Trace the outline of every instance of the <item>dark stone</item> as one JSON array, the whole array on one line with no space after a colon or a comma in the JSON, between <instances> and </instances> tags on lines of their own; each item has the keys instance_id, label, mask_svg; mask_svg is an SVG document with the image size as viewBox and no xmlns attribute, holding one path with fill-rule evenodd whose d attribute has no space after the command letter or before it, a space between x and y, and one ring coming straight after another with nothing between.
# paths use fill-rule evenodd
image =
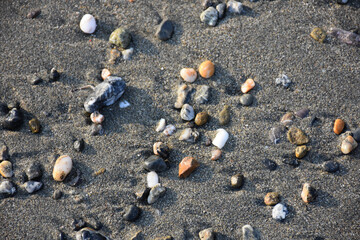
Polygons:
<instances>
[{"instance_id":1,"label":"dark stone","mask_svg":"<svg viewBox=\"0 0 360 240\"><path fill-rule=\"evenodd\" d=\"M155 35L157 38L163 41L170 39L173 33L174 29L173 25L171 21L167 19L164 19L160 24L158 27L156 32Z\"/></svg>"},{"instance_id":2,"label":"dark stone","mask_svg":"<svg viewBox=\"0 0 360 240\"><path fill-rule=\"evenodd\" d=\"M56 200L60 199L63 193L59 190L55 190L52 197L53 197L54 200Z\"/></svg>"},{"instance_id":3,"label":"dark stone","mask_svg":"<svg viewBox=\"0 0 360 240\"><path fill-rule=\"evenodd\" d=\"M64 233L60 231L58 233L58 239L61 240L65 240L66 238Z\"/></svg>"},{"instance_id":4,"label":"dark stone","mask_svg":"<svg viewBox=\"0 0 360 240\"><path fill-rule=\"evenodd\" d=\"M42 171L40 165L37 163L33 163L27 168L26 173L26 174L29 180L32 180L41 178L42 174Z\"/></svg>"},{"instance_id":5,"label":"dark stone","mask_svg":"<svg viewBox=\"0 0 360 240\"><path fill-rule=\"evenodd\" d=\"M343 5L347 4L348 2L348 0L337 0L337 3Z\"/></svg>"},{"instance_id":6,"label":"dark stone","mask_svg":"<svg viewBox=\"0 0 360 240\"><path fill-rule=\"evenodd\" d=\"M144 203L147 203L147 199L149 195L151 189L149 188L145 188L141 189L140 191L138 191L135 193L137 201Z\"/></svg>"},{"instance_id":7,"label":"dark stone","mask_svg":"<svg viewBox=\"0 0 360 240\"><path fill-rule=\"evenodd\" d=\"M123 216L124 220L132 222L138 219L141 213L141 209L134 205L130 205L127 209L124 215Z\"/></svg>"},{"instance_id":8,"label":"dark stone","mask_svg":"<svg viewBox=\"0 0 360 240\"><path fill-rule=\"evenodd\" d=\"M8 147L5 145L3 145L0 150L0 161L7 160L11 159L10 158L9 152L8 151Z\"/></svg>"},{"instance_id":9,"label":"dark stone","mask_svg":"<svg viewBox=\"0 0 360 240\"><path fill-rule=\"evenodd\" d=\"M9 130L14 130L18 129L21 125L23 121L23 117L21 113L18 109L14 108L13 107L7 115L6 115L5 119L2 124L3 128Z\"/></svg>"},{"instance_id":10,"label":"dark stone","mask_svg":"<svg viewBox=\"0 0 360 240\"><path fill-rule=\"evenodd\" d=\"M59 72L54 68L52 68L50 72L49 78L49 82L54 82L58 80L59 80L60 76Z\"/></svg>"},{"instance_id":11,"label":"dark stone","mask_svg":"<svg viewBox=\"0 0 360 240\"><path fill-rule=\"evenodd\" d=\"M205 10L210 7L214 5L213 4L211 0L202 0L201 5L203 8Z\"/></svg>"},{"instance_id":12,"label":"dark stone","mask_svg":"<svg viewBox=\"0 0 360 240\"><path fill-rule=\"evenodd\" d=\"M269 159L265 159L263 162L266 168L270 170L271 171L273 171L277 169L277 163L274 161Z\"/></svg>"},{"instance_id":13,"label":"dark stone","mask_svg":"<svg viewBox=\"0 0 360 240\"><path fill-rule=\"evenodd\" d=\"M83 228L83 226L84 228L86 224L85 221L81 218L77 219L74 219L72 223L72 229L76 231L77 231Z\"/></svg>"},{"instance_id":14,"label":"dark stone","mask_svg":"<svg viewBox=\"0 0 360 240\"><path fill-rule=\"evenodd\" d=\"M339 164L336 162L330 161L328 161L324 163L323 166L323 167L326 172L333 173L339 170Z\"/></svg>"},{"instance_id":15,"label":"dark stone","mask_svg":"<svg viewBox=\"0 0 360 240\"><path fill-rule=\"evenodd\" d=\"M148 170L149 171L161 172L166 170L167 168L167 166L165 162L161 157L156 155L151 155L144 163L144 169Z\"/></svg>"},{"instance_id":16,"label":"dark stone","mask_svg":"<svg viewBox=\"0 0 360 240\"><path fill-rule=\"evenodd\" d=\"M245 106L248 106L252 104L253 102L253 96L250 94L243 94L240 98L240 103Z\"/></svg>"},{"instance_id":17,"label":"dark stone","mask_svg":"<svg viewBox=\"0 0 360 240\"><path fill-rule=\"evenodd\" d=\"M360 142L360 128L357 128L353 133L353 138L358 142Z\"/></svg>"},{"instance_id":18,"label":"dark stone","mask_svg":"<svg viewBox=\"0 0 360 240\"><path fill-rule=\"evenodd\" d=\"M102 135L104 132L104 131L101 124L92 124L90 134L92 136Z\"/></svg>"},{"instance_id":19,"label":"dark stone","mask_svg":"<svg viewBox=\"0 0 360 240\"><path fill-rule=\"evenodd\" d=\"M42 82L42 78L38 76L34 76L31 80L30 84L31 83L33 85L37 85L41 83Z\"/></svg>"},{"instance_id":20,"label":"dark stone","mask_svg":"<svg viewBox=\"0 0 360 240\"><path fill-rule=\"evenodd\" d=\"M0 116L5 116L9 111L9 110L7 106L8 105L4 103L0 103Z\"/></svg>"},{"instance_id":21,"label":"dark stone","mask_svg":"<svg viewBox=\"0 0 360 240\"><path fill-rule=\"evenodd\" d=\"M81 139L74 141L74 142L73 146L75 150L79 152L83 151L84 147L84 140L82 139Z\"/></svg>"},{"instance_id":22,"label":"dark stone","mask_svg":"<svg viewBox=\"0 0 360 240\"><path fill-rule=\"evenodd\" d=\"M75 174L71 174L69 177L69 179L72 179L69 181L69 185L73 187L74 187L78 184L80 179L81 173L79 169L77 169Z\"/></svg>"},{"instance_id":23,"label":"dark stone","mask_svg":"<svg viewBox=\"0 0 360 240\"><path fill-rule=\"evenodd\" d=\"M304 118L308 116L310 110L306 108L300 110L296 112L295 111L295 115L301 118Z\"/></svg>"},{"instance_id":24,"label":"dark stone","mask_svg":"<svg viewBox=\"0 0 360 240\"><path fill-rule=\"evenodd\" d=\"M90 228L84 228L82 229L76 233L76 240L106 240L109 239L105 237L99 233Z\"/></svg>"},{"instance_id":25,"label":"dark stone","mask_svg":"<svg viewBox=\"0 0 360 240\"><path fill-rule=\"evenodd\" d=\"M35 18L41 14L41 9L35 9L37 10L33 10L27 14L27 18L31 19Z\"/></svg>"},{"instance_id":26,"label":"dark stone","mask_svg":"<svg viewBox=\"0 0 360 240\"><path fill-rule=\"evenodd\" d=\"M299 166L300 164L300 163L297 159L293 159L288 158L284 159L283 158L283 163L291 166L295 168Z\"/></svg>"},{"instance_id":27,"label":"dark stone","mask_svg":"<svg viewBox=\"0 0 360 240\"><path fill-rule=\"evenodd\" d=\"M221 19L225 17L226 11L226 5L225 3L221 3L216 6L216 10L218 11L218 18Z\"/></svg>"}]
</instances>

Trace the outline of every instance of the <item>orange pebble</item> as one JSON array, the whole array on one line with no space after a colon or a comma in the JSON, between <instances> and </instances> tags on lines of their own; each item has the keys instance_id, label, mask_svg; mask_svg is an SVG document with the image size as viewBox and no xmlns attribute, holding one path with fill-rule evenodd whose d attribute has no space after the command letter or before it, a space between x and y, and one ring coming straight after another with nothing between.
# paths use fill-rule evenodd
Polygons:
<instances>
[{"instance_id":1,"label":"orange pebble","mask_svg":"<svg viewBox=\"0 0 360 240\"><path fill-rule=\"evenodd\" d=\"M104 68L101 73L101 76L103 80L104 80L111 75L110 71L108 69Z\"/></svg>"},{"instance_id":2,"label":"orange pebble","mask_svg":"<svg viewBox=\"0 0 360 240\"><path fill-rule=\"evenodd\" d=\"M336 119L334 123L334 127L333 129L335 133L339 135L343 130L345 125L345 122L341 119Z\"/></svg>"},{"instance_id":3,"label":"orange pebble","mask_svg":"<svg viewBox=\"0 0 360 240\"><path fill-rule=\"evenodd\" d=\"M191 83L195 81L197 77L197 73L196 73L195 69L191 68L183 68L182 70L181 68L180 75L184 81Z\"/></svg>"},{"instance_id":4,"label":"orange pebble","mask_svg":"<svg viewBox=\"0 0 360 240\"><path fill-rule=\"evenodd\" d=\"M249 92L253 87L254 89L255 84L254 80L249 78L250 79L247 79L244 83L243 85L242 83L241 90L244 94L245 93Z\"/></svg>"},{"instance_id":5,"label":"orange pebble","mask_svg":"<svg viewBox=\"0 0 360 240\"><path fill-rule=\"evenodd\" d=\"M200 164L194 159L196 158L190 157L185 157L181 162L179 165L179 177L181 178L185 178L189 176L196 168L200 166Z\"/></svg>"},{"instance_id":6,"label":"orange pebble","mask_svg":"<svg viewBox=\"0 0 360 240\"><path fill-rule=\"evenodd\" d=\"M199 69L199 73L201 76L201 77L205 78L209 78L214 75L215 69L214 65L211 61L207 60L200 64Z\"/></svg>"}]
</instances>

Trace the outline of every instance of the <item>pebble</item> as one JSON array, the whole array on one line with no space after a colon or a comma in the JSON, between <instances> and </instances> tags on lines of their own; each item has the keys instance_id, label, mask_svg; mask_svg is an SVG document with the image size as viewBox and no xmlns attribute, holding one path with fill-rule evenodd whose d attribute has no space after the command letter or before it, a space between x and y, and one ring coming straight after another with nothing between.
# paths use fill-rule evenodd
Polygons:
<instances>
[{"instance_id":1,"label":"pebble","mask_svg":"<svg viewBox=\"0 0 360 240\"><path fill-rule=\"evenodd\" d=\"M278 126L271 128L269 132L269 138L272 143L277 144L280 142L280 138L283 132L284 132L284 128L279 126Z\"/></svg>"},{"instance_id":2,"label":"pebble","mask_svg":"<svg viewBox=\"0 0 360 240\"><path fill-rule=\"evenodd\" d=\"M165 41L171 38L172 35L174 31L174 27L171 21L167 19L164 19L160 24L158 27L156 32L155 35L159 40Z\"/></svg>"},{"instance_id":3,"label":"pebble","mask_svg":"<svg viewBox=\"0 0 360 240\"><path fill-rule=\"evenodd\" d=\"M105 115L103 115L99 112L97 111L95 111L91 113L90 118L93 123L97 124L101 124L104 120L105 119L104 116Z\"/></svg>"},{"instance_id":4,"label":"pebble","mask_svg":"<svg viewBox=\"0 0 360 240\"><path fill-rule=\"evenodd\" d=\"M90 135L93 136L102 135L104 132L104 130L101 124L92 124L90 130Z\"/></svg>"},{"instance_id":5,"label":"pebble","mask_svg":"<svg viewBox=\"0 0 360 240\"><path fill-rule=\"evenodd\" d=\"M186 85L187 84L183 84L178 88L177 93L177 99L174 105L175 108L178 109L182 108L183 105L189 100L189 96L192 89L192 88Z\"/></svg>"},{"instance_id":6,"label":"pebble","mask_svg":"<svg viewBox=\"0 0 360 240\"><path fill-rule=\"evenodd\" d=\"M114 45L122 49L126 49L129 45L132 39L131 34L125 29L121 27L119 28L118 28L112 32L109 39L109 43Z\"/></svg>"},{"instance_id":7,"label":"pebble","mask_svg":"<svg viewBox=\"0 0 360 240\"><path fill-rule=\"evenodd\" d=\"M171 125L167 125L164 130L163 133L164 135L169 136L173 135L173 134L176 130L175 126L170 124Z\"/></svg>"},{"instance_id":8,"label":"pebble","mask_svg":"<svg viewBox=\"0 0 360 240\"><path fill-rule=\"evenodd\" d=\"M109 56L109 63L111 64L115 64L116 60L120 57L120 54L121 52L115 48L111 50Z\"/></svg>"},{"instance_id":9,"label":"pebble","mask_svg":"<svg viewBox=\"0 0 360 240\"><path fill-rule=\"evenodd\" d=\"M15 194L16 190L16 186L12 181L8 180L3 180L2 182L1 180L0 187L0 194L4 195L5 196L13 196L11 195Z\"/></svg>"},{"instance_id":10,"label":"pebble","mask_svg":"<svg viewBox=\"0 0 360 240\"><path fill-rule=\"evenodd\" d=\"M292 125L294 117L293 113L289 112L284 115L282 117L280 122L285 126L289 126Z\"/></svg>"},{"instance_id":11,"label":"pebble","mask_svg":"<svg viewBox=\"0 0 360 240\"><path fill-rule=\"evenodd\" d=\"M291 166L294 167L294 168L299 166L300 164L300 162L296 159L289 158L285 158L284 160L283 158L283 163Z\"/></svg>"},{"instance_id":12,"label":"pebble","mask_svg":"<svg viewBox=\"0 0 360 240\"><path fill-rule=\"evenodd\" d=\"M3 177L8 178L12 177L13 176L12 163L9 161L5 160L0 163L0 173Z\"/></svg>"},{"instance_id":13,"label":"pebble","mask_svg":"<svg viewBox=\"0 0 360 240\"><path fill-rule=\"evenodd\" d=\"M87 34L91 34L95 32L96 28L96 21L94 17L90 14L85 14L82 18L80 22L80 28L83 32Z\"/></svg>"},{"instance_id":14,"label":"pebble","mask_svg":"<svg viewBox=\"0 0 360 240\"><path fill-rule=\"evenodd\" d=\"M180 141L184 141L192 143L195 143L198 139L200 134L197 131L190 128L188 128L184 129L181 133L181 134L179 138Z\"/></svg>"},{"instance_id":15,"label":"pebble","mask_svg":"<svg viewBox=\"0 0 360 240\"><path fill-rule=\"evenodd\" d=\"M283 204L279 203L276 205L275 205L272 211L272 218L276 220L280 221L284 220L288 212L287 208Z\"/></svg>"},{"instance_id":16,"label":"pebble","mask_svg":"<svg viewBox=\"0 0 360 240\"><path fill-rule=\"evenodd\" d=\"M323 164L323 168L326 172L333 173L339 170L339 163L332 161L328 161Z\"/></svg>"},{"instance_id":17,"label":"pebble","mask_svg":"<svg viewBox=\"0 0 360 240\"><path fill-rule=\"evenodd\" d=\"M185 178L189 176L194 170L200 166L199 162L192 157L186 157L180 162L179 167L179 178Z\"/></svg>"},{"instance_id":18,"label":"pebble","mask_svg":"<svg viewBox=\"0 0 360 240\"><path fill-rule=\"evenodd\" d=\"M166 125L166 121L163 117L162 119L160 119L155 130L156 132L160 132L164 130Z\"/></svg>"},{"instance_id":19,"label":"pebble","mask_svg":"<svg viewBox=\"0 0 360 240\"><path fill-rule=\"evenodd\" d=\"M226 104L221 112L220 111L219 117L219 121L220 125L227 125L230 121L230 107L227 105Z\"/></svg>"},{"instance_id":20,"label":"pebble","mask_svg":"<svg viewBox=\"0 0 360 240\"><path fill-rule=\"evenodd\" d=\"M144 163L144 169L148 171L162 172L163 171L167 170L167 165L163 159L159 156L155 155L153 155L148 158L147 159Z\"/></svg>"},{"instance_id":21,"label":"pebble","mask_svg":"<svg viewBox=\"0 0 360 240\"><path fill-rule=\"evenodd\" d=\"M199 236L200 240L214 240L215 238L215 234L212 228L208 228L206 229L205 229L199 232Z\"/></svg>"},{"instance_id":22,"label":"pebble","mask_svg":"<svg viewBox=\"0 0 360 240\"><path fill-rule=\"evenodd\" d=\"M358 145L358 144L353 137L349 135L350 136L348 136L342 141L341 146L341 150L343 154L348 154L352 152Z\"/></svg>"},{"instance_id":23,"label":"pebble","mask_svg":"<svg viewBox=\"0 0 360 240\"><path fill-rule=\"evenodd\" d=\"M287 135L287 137L290 143L298 145L303 145L308 143L309 141L308 137L307 137L303 131L298 128L294 127L291 127L288 132Z\"/></svg>"},{"instance_id":24,"label":"pebble","mask_svg":"<svg viewBox=\"0 0 360 240\"><path fill-rule=\"evenodd\" d=\"M360 142L360 128L357 128L353 133L353 138L358 142Z\"/></svg>"},{"instance_id":25,"label":"pebble","mask_svg":"<svg viewBox=\"0 0 360 240\"><path fill-rule=\"evenodd\" d=\"M256 240L260 239L256 236L254 229L249 225L244 225L242 228L242 234L243 232L242 236L243 236L242 240Z\"/></svg>"},{"instance_id":26,"label":"pebble","mask_svg":"<svg viewBox=\"0 0 360 240\"><path fill-rule=\"evenodd\" d=\"M240 189L243 185L244 181L244 177L243 175L239 173L240 174L236 174L232 176L230 180L231 184L231 187L235 189Z\"/></svg>"},{"instance_id":27,"label":"pebble","mask_svg":"<svg viewBox=\"0 0 360 240\"><path fill-rule=\"evenodd\" d=\"M41 9L38 9L30 11L27 15L27 18L32 19L33 19L40 15L41 13Z\"/></svg>"},{"instance_id":28,"label":"pebble","mask_svg":"<svg viewBox=\"0 0 360 240\"><path fill-rule=\"evenodd\" d=\"M216 135L212 142L212 144L219 148L220 149L222 149L227 141L229 137L229 135L226 130L225 130L221 128L216 131Z\"/></svg>"},{"instance_id":29,"label":"pebble","mask_svg":"<svg viewBox=\"0 0 360 240\"><path fill-rule=\"evenodd\" d=\"M202 85L200 89L197 93L195 97L195 99L194 99L197 104L203 104L207 102L208 102L210 93L210 87L206 85Z\"/></svg>"},{"instance_id":30,"label":"pebble","mask_svg":"<svg viewBox=\"0 0 360 240\"><path fill-rule=\"evenodd\" d=\"M335 134L339 135L343 130L345 126L345 122L341 119L336 119L334 123L334 125L333 130Z\"/></svg>"},{"instance_id":31,"label":"pebble","mask_svg":"<svg viewBox=\"0 0 360 240\"><path fill-rule=\"evenodd\" d=\"M106 172L106 169L104 168L100 168L98 171L94 172L94 176L98 176Z\"/></svg>"},{"instance_id":32,"label":"pebble","mask_svg":"<svg viewBox=\"0 0 360 240\"><path fill-rule=\"evenodd\" d=\"M26 174L29 180L32 180L41 178L42 174L42 170L40 165L37 163L32 163L26 170Z\"/></svg>"},{"instance_id":33,"label":"pebble","mask_svg":"<svg viewBox=\"0 0 360 240\"><path fill-rule=\"evenodd\" d=\"M153 150L154 154L160 156L165 159L169 157L169 154L170 150L168 146L164 143L160 142L156 142L153 146Z\"/></svg>"},{"instance_id":34,"label":"pebble","mask_svg":"<svg viewBox=\"0 0 360 240\"><path fill-rule=\"evenodd\" d=\"M121 51L122 56L124 60L130 60L134 52L134 48L131 47L131 48L123 50L124 51Z\"/></svg>"},{"instance_id":35,"label":"pebble","mask_svg":"<svg viewBox=\"0 0 360 240\"><path fill-rule=\"evenodd\" d=\"M28 181L27 183L26 181L24 185L23 185L25 189L28 193L33 193L39 190L40 190L43 185L41 182L35 181Z\"/></svg>"},{"instance_id":36,"label":"pebble","mask_svg":"<svg viewBox=\"0 0 360 240\"><path fill-rule=\"evenodd\" d=\"M76 240L107 240L110 239L106 237L99 233L88 227L82 229L76 233Z\"/></svg>"},{"instance_id":37,"label":"pebble","mask_svg":"<svg viewBox=\"0 0 360 240\"><path fill-rule=\"evenodd\" d=\"M212 0L202 0L201 3L202 6L204 10L205 10L213 5L211 1Z\"/></svg>"},{"instance_id":38,"label":"pebble","mask_svg":"<svg viewBox=\"0 0 360 240\"><path fill-rule=\"evenodd\" d=\"M32 133L39 133L41 129L40 121L38 119L34 118L29 121L29 126Z\"/></svg>"},{"instance_id":39,"label":"pebble","mask_svg":"<svg viewBox=\"0 0 360 240\"><path fill-rule=\"evenodd\" d=\"M127 221L132 222L136 221L139 217L141 213L141 209L134 205L129 205L131 206L128 206L126 210L124 216L123 214L123 219Z\"/></svg>"},{"instance_id":40,"label":"pebble","mask_svg":"<svg viewBox=\"0 0 360 240\"><path fill-rule=\"evenodd\" d=\"M308 149L306 145L301 145L303 146L297 146L295 150L295 154L296 158L300 159L304 157L307 153L309 149Z\"/></svg>"},{"instance_id":41,"label":"pebble","mask_svg":"<svg viewBox=\"0 0 360 240\"><path fill-rule=\"evenodd\" d=\"M85 228L86 222L81 218L77 219L73 219L72 225L72 229L75 231L77 231L83 228L84 226Z\"/></svg>"},{"instance_id":42,"label":"pebble","mask_svg":"<svg viewBox=\"0 0 360 240\"><path fill-rule=\"evenodd\" d=\"M62 155L56 160L53 171L53 177L55 181L63 181L70 172L72 168L73 164L72 159L67 155Z\"/></svg>"},{"instance_id":43,"label":"pebble","mask_svg":"<svg viewBox=\"0 0 360 240\"><path fill-rule=\"evenodd\" d=\"M60 73L54 68L52 68L49 75L49 82L53 82L58 81L60 77Z\"/></svg>"},{"instance_id":44,"label":"pebble","mask_svg":"<svg viewBox=\"0 0 360 240\"><path fill-rule=\"evenodd\" d=\"M207 112L200 112L196 115L195 120L196 121L194 121L196 125L201 126L207 123L208 121L209 116Z\"/></svg>"},{"instance_id":45,"label":"pebble","mask_svg":"<svg viewBox=\"0 0 360 240\"><path fill-rule=\"evenodd\" d=\"M243 8L243 7L242 3L237 1L231 0L227 2L227 10L229 13L240 14L242 12Z\"/></svg>"},{"instance_id":46,"label":"pebble","mask_svg":"<svg viewBox=\"0 0 360 240\"><path fill-rule=\"evenodd\" d=\"M41 83L43 81L41 77L37 76L35 76L31 79L30 83L33 85L37 85Z\"/></svg>"},{"instance_id":47,"label":"pebble","mask_svg":"<svg viewBox=\"0 0 360 240\"><path fill-rule=\"evenodd\" d=\"M323 43L326 38L326 32L322 29L318 27L315 27L310 34L311 37L315 40L321 43Z\"/></svg>"},{"instance_id":48,"label":"pebble","mask_svg":"<svg viewBox=\"0 0 360 240\"><path fill-rule=\"evenodd\" d=\"M240 98L240 102L242 105L247 106L251 105L253 103L254 97L250 94L243 94Z\"/></svg>"},{"instance_id":49,"label":"pebble","mask_svg":"<svg viewBox=\"0 0 360 240\"><path fill-rule=\"evenodd\" d=\"M242 92L245 93L249 92L249 91L255 87L255 83L253 79L250 78L248 79L242 84L241 89Z\"/></svg>"},{"instance_id":50,"label":"pebble","mask_svg":"<svg viewBox=\"0 0 360 240\"><path fill-rule=\"evenodd\" d=\"M328 32L329 34L339 40L340 42L345 43L349 45L353 45L359 47L360 45L360 35L354 32L346 31L342 29L336 28L331 28Z\"/></svg>"},{"instance_id":51,"label":"pebble","mask_svg":"<svg viewBox=\"0 0 360 240\"><path fill-rule=\"evenodd\" d=\"M68 184L73 187L75 187L79 182L81 175L81 173L79 169L77 169L75 173L70 175L72 177Z\"/></svg>"},{"instance_id":52,"label":"pebble","mask_svg":"<svg viewBox=\"0 0 360 240\"><path fill-rule=\"evenodd\" d=\"M317 196L316 191L309 183L305 183L302 190L301 197L304 202L307 203L313 202L316 198Z\"/></svg>"},{"instance_id":53,"label":"pebble","mask_svg":"<svg viewBox=\"0 0 360 240\"><path fill-rule=\"evenodd\" d=\"M266 168L270 170L271 171L273 171L277 169L277 163L274 161L269 159L265 159L263 162Z\"/></svg>"},{"instance_id":54,"label":"pebble","mask_svg":"<svg viewBox=\"0 0 360 240\"><path fill-rule=\"evenodd\" d=\"M180 114L181 118L186 121L190 121L194 119L195 115L195 114L194 110L192 106L188 104L184 104L181 109Z\"/></svg>"},{"instance_id":55,"label":"pebble","mask_svg":"<svg viewBox=\"0 0 360 240\"><path fill-rule=\"evenodd\" d=\"M124 100L123 100L119 102L119 107L122 108L126 108L130 106L130 103L128 101Z\"/></svg>"},{"instance_id":56,"label":"pebble","mask_svg":"<svg viewBox=\"0 0 360 240\"><path fill-rule=\"evenodd\" d=\"M216 160L220 159L222 153L220 149L214 149L213 151L212 149L211 156L212 154L211 159L212 161L216 161Z\"/></svg>"},{"instance_id":57,"label":"pebble","mask_svg":"<svg viewBox=\"0 0 360 240\"><path fill-rule=\"evenodd\" d=\"M58 190L55 190L52 196L53 199L56 200L60 199L63 194L62 191Z\"/></svg>"},{"instance_id":58,"label":"pebble","mask_svg":"<svg viewBox=\"0 0 360 240\"><path fill-rule=\"evenodd\" d=\"M275 79L276 86L277 85L283 85L283 87L288 88L290 85L291 84L291 80L284 74L283 74L281 75L280 76L280 77Z\"/></svg>"},{"instance_id":59,"label":"pebble","mask_svg":"<svg viewBox=\"0 0 360 240\"><path fill-rule=\"evenodd\" d=\"M348 0L337 0L337 3L340 4L347 4L348 2Z\"/></svg>"},{"instance_id":60,"label":"pebble","mask_svg":"<svg viewBox=\"0 0 360 240\"><path fill-rule=\"evenodd\" d=\"M146 201L147 204L147 199L149 195L151 188L146 187L148 188L143 188L139 191L138 191L135 193L137 201L143 203Z\"/></svg>"},{"instance_id":61,"label":"pebble","mask_svg":"<svg viewBox=\"0 0 360 240\"><path fill-rule=\"evenodd\" d=\"M217 24L218 18L218 12L214 7L210 7L201 13L200 18L201 22L202 22L208 25L209 26L213 27Z\"/></svg>"},{"instance_id":62,"label":"pebble","mask_svg":"<svg viewBox=\"0 0 360 240\"><path fill-rule=\"evenodd\" d=\"M273 206L279 203L280 201L280 197L279 193L275 192L270 192L266 194L264 198L264 203L268 206Z\"/></svg>"},{"instance_id":63,"label":"pebble","mask_svg":"<svg viewBox=\"0 0 360 240\"><path fill-rule=\"evenodd\" d=\"M309 109L305 108L300 110L296 112L295 111L295 115L303 119L303 118L307 117L310 111Z\"/></svg>"},{"instance_id":64,"label":"pebble","mask_svg":"<svg viewBox=\"0 0 360 240\"><path fill-rule=\"evenodd\" d=\"M5 145L3 145L0 150L0 161L7 160L11 159L10 158L9 151L8 152L8 147Z\"/></svg>"},{"instance_id":65,"label":"pebble","mask_svg":"<svg viewBox=\"0 0 360 240\"><path fill-rule=\"evenodd\" d=\"M192 83L196 80L197 76L197 73L195 69L191 68L183 68L182 70L181 68L180 75L181 77L185 82Z\"/></svg>"},{"instance_id":66,"label":"pebble","mask_svg":"<svg viewBox=\"0 0 360 240\"><path fill-rule=\"evenodd\" d=\"M157 201L160 197L164 196L166 189L167 188L163 187L160 183L151 188L149 195L147 199L148 204L152 204Z\"/></svg>"},{"instance_id":67,"label":"pebble","mask_svg":"<svg viewBox=\"0 0 360 240\"><path fill-rule=\"evenodd\" d=\"M2 124L3 128L9 130L14 130L18 129L21 125L23 121L23 117L20 111L16 108L12 108L8 113L5 118Z\"/></svg>"},{"instance_id":68,"label":"pebble","mask_svg":"<svg viewBox=\"0 0 360 240\"><path fill-rule=\"evenodd\" d=\"M101 73L101 77L104 81L107 77L111 76L111 73L108 69L104 68L105 69L102 69Z\"/></svg>"},{"instance_id":69,"label":"pebble","mask_svg":"<svg viewBox=\"0 0 360 240\"><path fill-rule=\"evenodd\" d=\"M153 187L159 183L159 179L158 174L154 171L150 171L152 172L148 172L147 175L147 184L148 188L152 188Z\"/></svg>"},{"instance_id":70,"label":"pebble","mask_svg":"<svg viewBox=\"0 0 360 240\"><path fill-rule=\"evenodd\" d=\"M75 141L74 141L73 145L74 149L78 152L82 152L84 148L85 144L85 143L83 139L79 139Z\"/></svg>"},{"instance_id":71,"label":"pebble","mask_svg":"<svg viewBox=\"0 0 360 240\"><path fill-rule=\"evenodd\" d=\"M224 18L226 11L226 5L225 3L221 3L216 6L216 10L218 11L218 18L220 19Z\"/></svg>"},{"instance_id":72,"label":"pebble","mask_svg":"<svg viewBox=\"0 0 360 240\"><path fill-rule=\"evenodd\" d=\"M215 67L213 63L209 60L205 60L207 61L202 62L199 67L199 72L200 76L206 79L211 77L213 76L215 71Z\"/></svg>"}]
</instances>

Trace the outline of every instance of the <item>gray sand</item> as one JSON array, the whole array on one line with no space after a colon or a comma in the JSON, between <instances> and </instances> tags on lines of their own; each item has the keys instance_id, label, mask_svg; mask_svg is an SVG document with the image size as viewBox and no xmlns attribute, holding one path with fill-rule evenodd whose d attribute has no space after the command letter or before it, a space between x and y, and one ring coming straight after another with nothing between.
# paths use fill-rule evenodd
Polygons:
<instances>
[{"instance_id":1,"label":"gray sand","mask_svg":"<svg viewBox=\"0 0 360 240\"><path fill-rule=\"evenodd\" d=\"M43 190L30 196L20 188L14 197L0 200L0 239L57 239L55 231L60 230L70 239L75 239L75 233L71 227L72 218L94 216L104 225L100 232L112 239L128 239L140 229L145 240L170 235L177 239L198 239L199 230L211 227L217 232L217 239L242 239L241 227L249 223L263 239L360 239L360 160L360 146L351 155L343 156L337 147L339 137L332 132L333 120L341 117L346 123L346 130L354 130L360 126L360 49L340 43L332 38L321 44L310 38L309 34L314 27L337 27L349 30L360 26L360 2L356 0L345 6L336 5L329 0L284 0L251 2L243 0L245 11L241 16L228 16L213 28L204 26L199 19L202 8L199 1L146 1L136 0L132 3L126 0L74 1L18 1L2 0L0 4L0 102L19 101L26 114L26 122L34 115L40 120L43 128L41 134L33 135L25 122L19 132L1 130L1 140L9 146L15 175L12 179L19 187L22 173L32 162L37 161L44 166ZM192 144L178 141L180 129L186 128L173 106L180 81L179 70L184 67L196 67L207 58L216 64L216 74L209 80L199 78L191 86L209 85L212 89L209 104L194 105L195 111L208 111L211 116L210 123L196 129L203 135L198 143ZM83 104L88 92L84 91L72 93L71 89L99 82L85 77L89 71L100 71L104 66L126 81L128 87L122 98L131 103L130 108L120 109L117 103L102 110L105 117L104 127L106 134L102 136L89 136L90 126L86 125L82 116ZM142 167L146 150L151 150L153 143L160 140L172 146L170 170L160 174L161 183L167 188L166 195L151 206L138 205L143 209L142 217L134 223L128 223L121 219L126 205L136 202L133 192L145 184L146 173ZM304 130L309 137L311 150L296 169L283 163L285 156L293 157L294 146L284 138L276 145L269 142L268 130L277 124L286 111L296 111L305 107L310 108L310 115L321 119L313 128L309 126L310 118L297 119L294 125ZM133 37L134 54L132 60L109 65L107 55L110 48L107 42L110 33L119 26L128 27ZM219 127L217 114L226 105L231 105L231 122L225 128L231 135L223 150L223 157L217 162L210 161L212 147L205 147L203 140ZM76 187L53 181L51 173L56 156L68 154L74 159L74 168L82 171L82 183ZM280 223L271 218L271 208L263 205L263 198L269 190L279 191L290 212L284 222ZM257 100L249 107L239 106L240 86L248 77L254 77L257 85L251 92ZM193 156L201 163L200 167L184 181L177 178L178 165L184 156ZM166 16L175 23L175 33L171 40L162 42L154 38L156 26ZM36 86L29 84L28 77L48 71L55 66L61 73L60 81L52 83L46 82ZM86 13L94 14L98 21L98 28L94 35L84 35L78 26L81 16ZM310 204L304 204L299 196L304 182L311 182L319 192L317 200ZM168 138L154 131L156 124L161 117L178 127L178 133ZM229 177L239 171L245 175L245 184L240 191L229 190ZM320 164L329 159L340 162L340 171L334 174L323 173ZM287 89L274 85L279 73L285 73L294 83ZM72 149L73 138L84 138L87 146L81 154ZM261 163L266 157L280 164L277 170L271 172ZM43 13L36 19L26 19L27 12L40 7ZM65 193L59 201L50 197L57 188ZM103 167L107 171L94 178L93 173ZM78 195L84 199L82 203L73 202Z\"/></svg>"}]
</instances>

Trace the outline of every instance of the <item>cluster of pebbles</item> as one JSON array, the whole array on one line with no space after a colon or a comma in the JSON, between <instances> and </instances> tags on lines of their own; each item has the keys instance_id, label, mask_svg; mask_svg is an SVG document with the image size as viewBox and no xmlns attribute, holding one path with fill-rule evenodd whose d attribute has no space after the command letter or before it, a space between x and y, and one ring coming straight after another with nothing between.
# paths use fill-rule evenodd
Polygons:
<instances>
[{"instance_id":1,"label":"cluster of pebbles","mask_svg":"<svg viewBox=\"0 0 360 240\"><path fill-rule=\"evenodd\" d=\"M205 10L201 13L200 18L201 22L202 22L209 26L213 27L217 25L218 21L224 18L226 14L226 13L231 14L237 14L237 15L241 14L241 13L243 9L243 5L241 2L237 1L231 0L226 3L215 3L210 0L202 0L202 5Z\"/></svg>"}]
</instances>

